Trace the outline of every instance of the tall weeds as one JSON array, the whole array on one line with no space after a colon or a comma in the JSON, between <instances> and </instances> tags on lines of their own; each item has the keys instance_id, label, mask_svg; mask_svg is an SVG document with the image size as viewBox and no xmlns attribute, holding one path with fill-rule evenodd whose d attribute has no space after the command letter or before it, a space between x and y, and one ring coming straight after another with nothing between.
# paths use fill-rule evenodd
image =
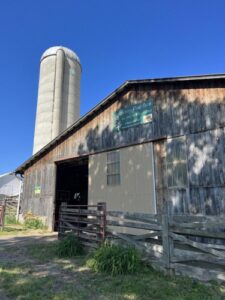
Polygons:
<instances>
[{"instance_id":1,"label":"tall weeds","mask_svg":"<svg viewBox=\"0 0 225 300\"><path fill-rule=\"evenodd\" d=\"M99 272L109 274L113 276L123 274L129 274L134 273L138 271L141 265L140 255L134 247L130 246L125 246L115 245L108 243L106 243L101 246L94 252L92 257L87 261L87 265L96 272Z\"/></svg>"}]
</instances>

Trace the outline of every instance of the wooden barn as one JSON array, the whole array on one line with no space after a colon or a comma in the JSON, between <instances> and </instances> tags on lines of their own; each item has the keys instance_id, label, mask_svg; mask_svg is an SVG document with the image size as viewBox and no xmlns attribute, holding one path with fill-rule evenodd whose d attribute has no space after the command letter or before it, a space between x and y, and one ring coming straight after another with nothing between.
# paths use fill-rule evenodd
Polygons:
<instances>
[{"instance_id":1,"label":"wooden barn","mask_svg":"<svg viewBox=\"0 0 225 300\"><path fill-rule=\"evenodd\" d=\"M70 204L95 204L102 201L106 202L109 209L121 211L161 213L164 201L168 201L170 214L181 214L222 215L225 211L225 75L198 76L139 80L134 80L126 82L65 131L16 169L16 173L24 174L24 190L21 210L23 214L29 211L45 219L50 230L57 229L59 207L62 202L66 202Z\"/></svg>"}]
</instances>

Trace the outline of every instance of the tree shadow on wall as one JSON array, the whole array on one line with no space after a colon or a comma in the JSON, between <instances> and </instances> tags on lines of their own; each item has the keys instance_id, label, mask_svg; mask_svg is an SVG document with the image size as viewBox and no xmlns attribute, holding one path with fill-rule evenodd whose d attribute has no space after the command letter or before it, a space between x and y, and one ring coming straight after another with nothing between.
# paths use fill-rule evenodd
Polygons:
<instances>
[{"instance_id":1,"label":"tree shadow on wall","mask_svg":"<svg viewBox=\"0 0 225 300\"><path fill-rule=\"evenodd\" d=\"M185 136L185 140L187 160L188 185L184 188L175 187L166 190L163 201L169 201L172 213L184 213L214 215L225 213L225 205L224 201L225 191L225 135L224 131L225 123L225 98L223 94L224 82L213 83L207 82L197 83L190 83L163 85L162 88L152 89L152 94L147 94L146 99L150 95L153 100L152 122L124 129L119 131L113 128L113 124L109 124L100 130L101 112L96 116L95 123L100 122L98 124L89 129L84 139L78 146L78 154L83 155L111 149L128 145L154 140L165 139L169 137L176 138L180 136ZM126 107L130 102L128 98L120 107ZM130 98L135 99L134 94L130 93ZM167 145L167 152L170 152L170 145Z\"/></svg>"}]
</instances>

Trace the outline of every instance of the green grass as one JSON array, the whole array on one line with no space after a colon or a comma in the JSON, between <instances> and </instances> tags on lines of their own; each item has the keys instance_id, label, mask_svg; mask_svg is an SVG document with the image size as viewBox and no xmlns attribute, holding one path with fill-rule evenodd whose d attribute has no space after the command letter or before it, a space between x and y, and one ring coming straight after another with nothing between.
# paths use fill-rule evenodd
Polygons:
<instances>
[{"instance_id":1,"label":"green grass","mask_svg":"<svg viewBox=\"0 0 225 300\"><path fill-rule=\"evenodd\" d=\"M140 256L136 249L132 246L128 246L114 245L109 243L105 243L98 248L93 254L92 258L87 261L87 265L96 272L106 273L114 276L122 274L132 274L137 272L141 267L141 261Z\"/></svg>"},{"instance_id":2,"label":"green grass","mask_svg":"<svg viewBox=\"0 0 225 300\"><path fill-rule=\"evenodd\" d=\"M191 279L180 277L169 277L148 267L142 268L135 274L122 275L112 276L104 274L95 273L86 267L86 263L87 257L82 257L70 259L58 258L55 252L57 242L48 242L44 243L22 246L14 248L10 247L10 252L7 248L1 249L1 259L5 255L5 259L0 261L0 289L11 299L21 299L40 300L44 299L61 300L73 299L80 300L110 300L118 299L139 300L161 299L170 300L205 300L207 299L214 300L224 299L225 293L221 286L214 284L207 286Z\"/></svg>"},{"instance_id":3,"label":"green grass","mask_svg":"<svg viewBox=\"0 0 225 300\"><path fill-rule=\"evenodd\" d=\"M23 225L25 229L46 229L46 227L40 219L35 218L31 219L32 218L28 219L25 220Z\"/></svg>"},{"instance_id":4,"label":"green grass","mask_svg":"<svg viewBox=\"0 0 225 300\"><path fill-rule=\"evenodd\" d=\"M56 250L57 255L60 257L68 258L83 255L84 253L84 248L77 237L73 234L68 234L61 239L60 239L57 245Z\"/></svg>"},{"instance_id":5,"label":"green grass","mask_svg":"<svg viewBox=\"0 0 225 300\"><path fill-rule=\"evenodd\" d=\"M207 287L201 284L186 278L170 278L150 269L147 268L137 275L119 276L115 277L98 275L97 276L87 272L83 274L76 274L83 272L76 269L68 273L71 277L73 283L69 283L63 276L64 269L62 269L62 277L50 275L39 277L32 272L33 267L21 266L15 267L11 266L6 266L0 269L0 284L6 292L7 296L18 299L79 299L83 300L90 299L141 299L145 300L154 299L173 299L177 300L184 299L191 300L202 299L221 299L221 293L217 286Z\"/></svg>"},{"instance_id":6,"label":"green grass","mask_svg":"<svg viewBox=\"0 0 225 300\"><path fill-rule=\"evenodd\" d=\"M13 224L5 225L3 230L0 230L0 236L5 236L26 235L40 233L45 233L48 231L44 228L45 229L30 229L26 228L22 225L18 223L19 224Z\"/></svg>"},{"instance_id":7,"label":"green grass","mask_svg":"<svg viewBox=\"0 0 225 300\"><path fill-rule=\"evenodd\" d=\"M5 220L5 225L12 225L21 224L16 220L16 216L13 214L7 214L6 213L5 218L4 222Z\"/></svg>"},{"instance_id":8,"label":"green grass","mask_svg":"<svg viewBox=\"0 0 225 300\"><path fill-rule=\"evenodd\" d=\"M20 299L30 299L34 300L39 299L53 299L53 294L51 290L53 286L54 279L50 276L40 277L35 278L32 274L32 267L28 267L26 266L20 265L16 267L12 265L2 266L0 269L0 286L5 290L8 297L14 299L19 297L23 297Z\"/></svg>"},{"instance_id":9,"label":"green grass","mask_svg":"<svg viewBox=\"0 0 225 300\"><path fill-rule=\"evenodd\" d=\"M25 251L26 255L42 263L52 261L58 257L57 255L56 248L57 250L58 241L54 242L48 243L31 244L27 245Z\"/></svg>"}]
</instances>

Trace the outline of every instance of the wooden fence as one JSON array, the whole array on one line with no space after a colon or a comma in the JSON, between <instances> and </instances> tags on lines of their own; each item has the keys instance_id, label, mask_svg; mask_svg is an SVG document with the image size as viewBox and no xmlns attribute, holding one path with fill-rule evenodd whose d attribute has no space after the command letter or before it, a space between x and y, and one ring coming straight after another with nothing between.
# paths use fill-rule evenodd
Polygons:
<instances>
[{"instance_id":1,"label":"wooden fence","mask_svg":"<svg viewBox=\"0 0 225 300\"><path fill-rule=\"evenodd\" d=\"M17 209L18 203L18 199L7 198L7 196L4 200L0 200L0 205L4 205L5 207L5 214L8 215L17 217L16 216Z\"/></svg>"},{"instance_id":2,"label":"wooden fence","mask_svg":"<svg viewBox=\"0 0 225 300\"><path fill-rule=\"evenodd\" d=\"M60 230L59 234L63 234L65 231L72 230L78 235L85 244L96 246L106 238L114 241L127 243L132 245L141 251L145 260L151 263L152 266L165 270L169 273L174 274L186 275L203 281L216 280L225 281L225 217L194 216L186 215L169 215L166 213L159 215L155 215L144 213L135 213L115 211L106 211L106 204L100 203L96 206L62 206L60 212Z\"/></svg>"}]
</instances>

